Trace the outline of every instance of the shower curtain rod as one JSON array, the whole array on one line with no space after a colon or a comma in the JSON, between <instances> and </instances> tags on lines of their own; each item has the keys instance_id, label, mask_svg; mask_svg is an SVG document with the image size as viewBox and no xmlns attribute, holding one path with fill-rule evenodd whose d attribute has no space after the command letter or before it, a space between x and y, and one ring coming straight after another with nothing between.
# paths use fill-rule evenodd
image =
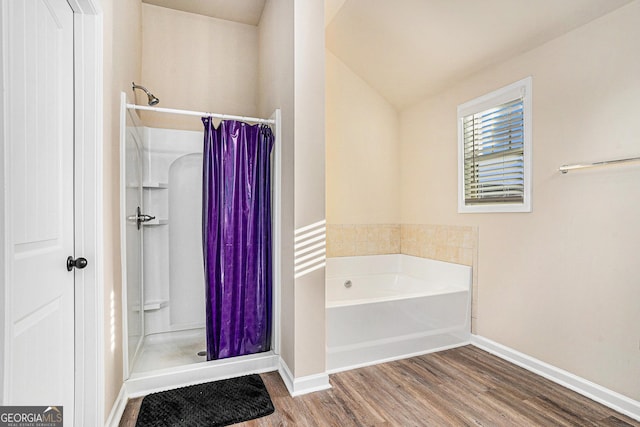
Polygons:
<instances>
[{"instance_id":1,"label":"shower curtain rod","mask_svg":"<svg viewBox=\"0 0 640 427\"><path fill-rule=\"evenodd\" d=\"M205 117L211 117L226 120L235 120L265 124L275 124L275 119L267 119L244 116L240 116L224 114L194 111L177 109L156 107L132 104L127 103L125 107L136 110L142 110L158 112Z\"/></svg>"}]
</instances>

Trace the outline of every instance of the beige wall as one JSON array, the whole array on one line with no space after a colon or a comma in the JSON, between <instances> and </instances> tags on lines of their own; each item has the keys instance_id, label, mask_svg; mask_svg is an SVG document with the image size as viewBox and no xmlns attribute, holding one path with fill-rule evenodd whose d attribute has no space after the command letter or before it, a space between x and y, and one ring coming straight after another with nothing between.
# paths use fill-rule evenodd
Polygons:
<instances>
[{"instance_id":1,"label":"beige wall","mask_svg":"<svg viewBox=\"0 0 640 427\"><path fill-rule=\"evenodd\" d=\"M239 115L256 116L258 112L258 27L184 12L148 4L142 4L142 78L138 83L146 87L161 100L157 107L174 108ZM198 117L143 112L141 116L146 126L177 129L202 130L202 125ZM141 91L138 97L139 103L147 103L147 97Z\"/></svg>"},{"instance_id":2,"label":"beige wall","mask_svg":"<svg viewBox=\"0 0 640 427\"><path fill-rule=\"evenodd\" d=\"M328 169L326 174L327 198L326 202L327 220L328 224L375 224L398 223L400 219L400 174L399 119L398 113L386 100L329 51L326 51L326 160Z\"/></svg>"},{"instance_id":3,"label":"beige wall","mask_svg":"<svg viewBox=\"0 0 640 427\"><path fill-rule=\"evenodd\" d=\"M129 93L132 80L139 80L141 67L141 0L114 0L103 2L104 22L104 154L103 162L104 174L104 316L104 379L105 417L108 416L122 385L122 363L121 286L119 202L119 175L120 95L122 91Z\"/></svg>"},{"instance_id":4,"label":"beige wall","mask_svg":"<svg viewBox=\"0 0 640 427\"><path fill-rule=\"evenodd\" d=\"M295 370L295 355L294 342L295 326L293 260L294 222L294 186L293 182L294 170L294 68L293 52L294 48L294 5L293 0L267 0L263 12L259 26L259 93L258 100L260 116L270 116L276 108L280 108L282 116L282 199L281 268L282 275L281 290L281 356L291 370Z\"/></svg>"},{"instance_id":5,"label":"beige wall","mask_svg":"<svg viewBox=\"0 0 640 427\"><path fill-rule=\"evenodd\" d=\"M637 165L573 172L564 176L557 172L558 165L639 155L637 134L640 64L640 1L635 2L540 47L485 71L401 113L402 174L402 222L479 226L477 333L632 398L640 401L640 283L636 271L640 248L640 169ZM529 75L533 76L533 213L510 214L456 214L457 177L456 116L457 105Z\"/></svg>"},{"instance_id":6,"label":"beige wall","mask_svg":"<svg viewBox=\"0 0 640 427\"><path fill-rule=\"evenodd\" d=\"M313 2L294 2L294 77L295 129L294 214L294 225L296 229L325 220L325 86L324 5L322 1ZM295 377L301 377L325 372L325 272L323 267L309 274L295 279Z\"/></svg>"},{"instance_id":7,"label":"beige wall","mask_svg":"<svg viewBox=\"0 0 640 427\"><path fill-rule=\"evenodd\" d=\"M294 229L322 220L325 216L324 189L324 30L322 2L295 2L291 0L267 0L259 26L259 113L268 117L276 107L282 109L282 213L281 356L296 378L321 373L325 371L324 312L324 268L294 280Z\"/></svg>"}]
</instances>

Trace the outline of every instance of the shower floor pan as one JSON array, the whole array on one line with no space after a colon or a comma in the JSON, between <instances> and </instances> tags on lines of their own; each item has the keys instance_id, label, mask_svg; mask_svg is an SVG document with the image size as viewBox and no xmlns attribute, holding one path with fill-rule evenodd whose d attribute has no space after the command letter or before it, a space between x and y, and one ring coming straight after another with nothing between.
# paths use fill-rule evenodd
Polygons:
<instances>
[{"instance_id":1,"label":"shower floor pan","mask_svg":"<svg viewBox=\"0 0 640 427\"><path fill-rule=\"evenodd\" d=\"M133 375L140 373L176 367L206 361L206 357L197 356L197 353L206 349L205 328L194 329L179 331L148 335L145 337L143 345L137 358L132 371Z\"/></svg>"},{"instance_id":2,"label":"shower floor pan","mask_svg":"<svg viewBox=\"0 0 640 427\"><path fill-rule=\"evenodd\" d=\"M243 375L267 372L278 370L279 364L279 357L273 351L213 361L206 361L206 356L198 356L198 353L206 349L205 328L155 334L147 336L134 365L130 378L126 380L125 385L128 397L136 397L159 391Z\"/></svg>"}]
</instances>

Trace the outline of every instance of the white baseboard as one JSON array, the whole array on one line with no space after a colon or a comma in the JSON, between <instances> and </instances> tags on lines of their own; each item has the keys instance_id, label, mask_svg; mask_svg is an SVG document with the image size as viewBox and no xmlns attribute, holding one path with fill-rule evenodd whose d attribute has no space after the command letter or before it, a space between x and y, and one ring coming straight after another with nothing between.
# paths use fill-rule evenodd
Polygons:
<instances>
[{"instance_id":1,"label":"white baseboard","mask_svg":"<svg viewBox=\"0 0 640 427\"><path fill-rule=\"evenodd\" d=\"M105 427L118 427L120 421L126 407L127 401L128 403L128 398L125 385L123 384L117 397L112 407L108 417L105 423Z\"/></svg>"},{"instance_id":2,"label":"white baseboard","mask_svg":"<svg viewBox=\"0 0 640 427\"><path fill-rule=\"evenodd\" d=\"M324 373L297 378L294 377L284 360L280 358L280 367L278 370L281 377L291 396L294 397L313 392L324 390L331 388L328 374Z\"/></svg>"},{"instance_id":3,"label":"white baseboard","mask_svg":"<svg viewBox=\"0 0 640 427\"><path fill-rule=\"evenodd\" d=\"M640 421L640 402L623 395L556 367L510 348L486 338L476 335L472 335L471 344L492 354L554 382L634 419Z\"/></svg>"}]
</instances>

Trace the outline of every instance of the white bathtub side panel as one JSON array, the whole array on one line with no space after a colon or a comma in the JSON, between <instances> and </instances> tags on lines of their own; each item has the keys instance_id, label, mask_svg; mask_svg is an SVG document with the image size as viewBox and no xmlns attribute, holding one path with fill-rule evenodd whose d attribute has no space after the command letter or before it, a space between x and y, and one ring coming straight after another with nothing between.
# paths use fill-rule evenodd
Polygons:
<instances>
[{"instance_id":1,"label":"white bathtub side panel","mask_svg":"<svg viewBox=\"0 0 640 427\"><path fill-rule=\"evenodd\" d=\"M470 343L471 267L399 254L393 255L333 258L327 259L327 371L334 372L464 345ZM410 293L415 291L416 282L430 295L400 299L399 293L401 288ZM344 280L352 280L352 287L347 290L344 286ZM387 301L379 301L384 293L390 293ZM349 293L357 299L347 302Z\"/></svg>"},{"instance_id":2,"label":"white bathtub side panel","mask_svg":"<svg viewBox=\"0 0 640 427\"><path fill-rule=\"evenodd\" d=\"M331 350L338 350L345 348L367 347L377 343L384 342L390 343L400 341L406 338L421 335L432 335L450 331L468 329L468 292L463 291L455 293L367 304L354 305L331 308L327 309L327 347Z\"/></svg>"},{"instance_id":3,"label":"white bathtub side panel","mask_svg":"<svg viewBox=\"0 0 640 427\"><path fill-rule=\"evenodd\" d=\"M470 344L470 333L462 331L454 331L449 333L445 333L409 338L390 345L381 344L364 348L335 352L328 350L327 355L327 363L326 372L330 374L358 368L417 356L463 346Z\"/></svg>"},{"instance_id":4,"label":"white bathtub side panel","mask_svg":"<svg viewBox=\"0 0 640 427\"><path fill-rule=\"evenodd\" d=\"M368 304L327 309L327 371L331 373L447 349L465 345L470 342L470 311L469 292L460 292L451 294L418 298L414 300L389 301L377 304Z\"/></svg>"}]
</instances>

